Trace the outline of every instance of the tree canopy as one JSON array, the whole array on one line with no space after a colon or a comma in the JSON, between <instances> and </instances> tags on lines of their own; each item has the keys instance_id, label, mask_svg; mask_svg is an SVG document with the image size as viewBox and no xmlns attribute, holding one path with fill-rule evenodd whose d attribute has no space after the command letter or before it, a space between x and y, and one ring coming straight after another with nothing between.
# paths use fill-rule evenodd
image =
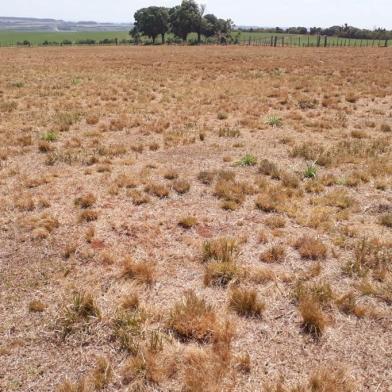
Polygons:
<instances>
[{"instance_id":1,"label":"tree canopy","mask_svg":"<svg viewBox=\"0 0 392 392\"><path fill-rule=\"evenodd\" d=\"M171 8L152 6L140 9L134 15L135 24L131 33L135 39L139 39L140 35L144 35L152 39L154 44L157 38L160 34L164 43L165 41L165 33L172 33L182 40L186 40L190 33L196 33L200 43L202 34L207 38L216 36L220 41L226 40L229 36L231 32L233 24L231 20L218 19L215 15L211 14L204 15L206 6L197 4L194 0L183 0L181 4Z\"/></svg>"},{"instance_id":2,"label":"tree canopy","mask_svg":"<svg viewBox=\"0 0 392 392\"><path fill-rule=\"evenodd\" d=\"M134 16L135 22L133 30L133 34L136 35L140 34L145 35L151 38L154 44L155 43L156 37L160 35L162 36L162 40L164 43L165 35L169 29L169 10L164 7L151 6L147 8L143 8L137 11Z\"/></svg>"}]
</instances>

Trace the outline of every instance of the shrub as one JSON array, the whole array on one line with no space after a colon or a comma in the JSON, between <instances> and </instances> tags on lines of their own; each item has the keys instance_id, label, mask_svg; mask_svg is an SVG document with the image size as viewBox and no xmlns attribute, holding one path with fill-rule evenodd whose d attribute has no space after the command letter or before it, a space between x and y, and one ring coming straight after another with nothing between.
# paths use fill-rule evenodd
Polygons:
<instances>
[{"instance_id":1,"label":"shrub","mask_svg":"<svg viewBox=\"0 0 392 392\"><path fill-rule=\"evenodd\" d=\"M258 318L262 317L265 307L265 303L258 299L256 290L252 289L234 289L231 294L229 302L229 307L235 311L238 315L248 317L253 317Z\"/></svg>"}]
</instances>

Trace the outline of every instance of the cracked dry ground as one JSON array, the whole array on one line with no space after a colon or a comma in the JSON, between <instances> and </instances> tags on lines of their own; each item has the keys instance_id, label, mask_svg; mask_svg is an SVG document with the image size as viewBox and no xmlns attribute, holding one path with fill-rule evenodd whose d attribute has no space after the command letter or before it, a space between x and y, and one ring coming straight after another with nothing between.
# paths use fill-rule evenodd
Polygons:
<instances>
[{"instance_id":1,"label":"cracked dry ground","mask_svg":"<svg viewBox=\"0 0 392 392\"><path fill-rule=\"evenodd\" d=\"M0 49L0 365L0 391L99 391L390 391L392 387L391 353L392 253L392 50L383 48L348 48L168 47L127 47Z\"/></svg>"}]
</instances>

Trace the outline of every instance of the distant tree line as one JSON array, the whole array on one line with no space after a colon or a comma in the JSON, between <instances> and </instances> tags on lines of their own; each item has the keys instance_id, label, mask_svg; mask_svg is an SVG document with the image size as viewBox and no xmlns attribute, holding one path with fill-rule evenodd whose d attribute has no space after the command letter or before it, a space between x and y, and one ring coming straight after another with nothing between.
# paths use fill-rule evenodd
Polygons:
<instances>
[{"instance_id":1,"label":"distant tree line","mask_svg":"<svg viewBox=\"0 0 392 392\"><path fill-rule=\"evenodd\" d=\"M362 29L346 24L342 26L332 26L327 28L313 27L309 29L305 27L290 27L285 29L280 27L272 28L260 28L238 29L242 31L255 32L276 33L295 34L299 35L306 34L315 35L334 36L342 38L357 39L378 39L382 40L387 39L392 39L392 30L390 31L383 28L379 28L372 30L366 29Z\"/></svg>"},{"instance_id":2,"label":"distant tree line","mask_svg":"<svg viewBox=\"0 0 392 392\"><path fill-rule=\"evenodd\" d=\"M140 42L142 36L148 36L154 44L160 35L162 43L165 43L166 35L171 32L179 41L186 41L189 34L194 32L197 36L197 42L200 43L203 36L207 38L215 37L219 42L223 43L231 40L231 34L233 27L233 21L221 19L212 14L205 14L206 9L204 5L199 5L193 0L183 0L181 4L172 8L152 6L140 9L134 14L134 26L130 33L135 42Z\"/></svg>"}]
</instances>

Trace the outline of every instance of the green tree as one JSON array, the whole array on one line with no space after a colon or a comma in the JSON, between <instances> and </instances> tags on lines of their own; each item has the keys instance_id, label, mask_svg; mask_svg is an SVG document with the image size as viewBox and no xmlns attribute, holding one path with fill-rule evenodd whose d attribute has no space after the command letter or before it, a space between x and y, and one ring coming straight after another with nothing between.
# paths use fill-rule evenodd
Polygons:
<instances>
[{"instance_id":1,"label":"green tree","mask_svg":"<svg viewBox=\"0 0 392 392\"><path fill-rule=\"evenodd\" d=\"M218 19L215 15L211 14L204 15L202 29L202 34L207 37L211 37L216 36L221 42L225 42L230 39L230 37L232 30L233 24L231 20Z\"/></svg>"},{"instance_id":2,"label":"green tree","mask_svg":"<svg viewBox=\"0 0 392 392\"><path fill-rule=\"evenodd\" d=\"M169 12L170 16L170 20L171 30L174 34L180 38L185 41L189 33L194 32L198 32L198 36L200 37L201 33L202 16L201 11L202 13L201 7L199 8L198 4L193 0L183 0L181 5L172 8ZM204 6L203 11L204 13Z\"/></svg>"},{"instance_id":3,"label":"green tree","mask_svg":"<svg viewBox=\"0 0 392 392\"><path fill-rule=\"evenodd\" d=\"M150 6L152 7L143 8L137 11L134 16L135 23L132 31L132 35L136 38L141 34L150 37L154 44L157 38L160 34L162 37L162 42L165 43L165 35L169 30L169 9L162 7Z\"/></svg>"}]
</instances>

